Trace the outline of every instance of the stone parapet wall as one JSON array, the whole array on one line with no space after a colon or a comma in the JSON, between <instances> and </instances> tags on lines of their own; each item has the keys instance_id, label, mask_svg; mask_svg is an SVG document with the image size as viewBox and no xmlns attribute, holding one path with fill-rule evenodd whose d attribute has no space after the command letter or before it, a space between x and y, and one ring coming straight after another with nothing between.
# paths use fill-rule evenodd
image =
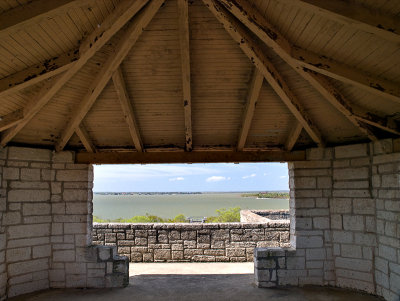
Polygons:
<instances>
[{"instance_id":1,"label":"stone parapet wall","mask_svg":"<svg viewBox=\"0 0 400 301\"><path fill-rule=\"evenodd\" d=\"M272 221L279 220L288 220L290 216L289 211L290 210L241 210L240 213L240 221L246 223L268 223Z\"/></svg>"},{"instance_id":2,"label":"stone parapet wall","mask_svg":"<svg viewBox=\"0 0 400 301\"><path fill-rule=\"evenodd\" d=\"M74 153L70 152L54 153L50 150L13 147L7 147L0 151L0 299L49 288L80 287L109 287L122 286L127 283L128 271L128 261L115 255L114 247L91 247L93 169L90 165L74 164ZM109 257L104 256L108 251Z\"/></svg>"},{"instance_id":3,"label":"stone parapet wall","mask_svg":"<svg viewBox=\"0 0 400 301\"><path fill-rule=\"evenodd\" d=\"M284 250L267 248L255 250L256 281L260 287L268 287L290 285L328 285L360 290L381 296L390 301L398 301L400 293L400 148L400 140L389 139L372 143L321 149L307 150L307 161L289 163L290 180L291 248Z\"/></svg>"},{"instance_id":4,"label":"stone parapet wall","mask_svg":"<svg viewBox=\"0 0 400 301\"><path fill-rule=\"evenodd\" d=\"M165 262L169 261L180 262L240 262L253 260L253 251L255 247L279 246L284 247L289 246L289 221L258 224L234 223L204 224L200 223L154 224L109 224L97 223L93 224L93 244L102 245L113 245L117 246L119 254L127 256L131 262Z\"/></svg>"}]
</instances>

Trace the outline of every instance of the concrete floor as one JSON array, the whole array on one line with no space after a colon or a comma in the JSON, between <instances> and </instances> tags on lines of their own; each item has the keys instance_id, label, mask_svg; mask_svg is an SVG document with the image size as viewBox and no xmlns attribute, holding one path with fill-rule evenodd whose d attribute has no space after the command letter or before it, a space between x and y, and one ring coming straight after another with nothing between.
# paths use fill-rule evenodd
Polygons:
<instances>
[{"instance_id":1,"label":"concrete floor","mask_svg":"<svg viewBox=\"0 0 400 301\"><path fill-rule=\"evenodd\" d=\"M18 297L9 299L11 301L48 301L52 300L63 301L92 301L115 300L122 301L127 300L150 301L181 301L185 300L196 301L212 300L225 301L257 301L262 300L303 301L342 301L346 300L357 301L372 301L381 299L368 295L337 289L315 287L280 289L261 289L254 286L253 263L165 263L152 263L148 264L131 264L130 285L123 289L78 289L50 290Z\"/></svg>"}]
</instances>

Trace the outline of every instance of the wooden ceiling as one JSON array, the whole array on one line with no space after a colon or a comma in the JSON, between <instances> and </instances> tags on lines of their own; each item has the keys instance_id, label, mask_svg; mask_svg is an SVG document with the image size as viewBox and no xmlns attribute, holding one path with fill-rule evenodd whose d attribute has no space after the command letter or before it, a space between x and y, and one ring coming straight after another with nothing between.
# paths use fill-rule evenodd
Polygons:
<instances>
[{"instance_id":1,"label":"wooden ceiling","mask_svg":"<svg viewBox=\"0 0 400 301\"><path fill-rule=\"evenodd\" d=\"M82 162L142 162L271 161L300 159L298 150L310 147L342 145L400 136L400 2L396 0L254 0L0 0L0 146L15 145L75 150L81 153ZM180 157L175 153L186 153Z\"/></svg>"}]
</instances>

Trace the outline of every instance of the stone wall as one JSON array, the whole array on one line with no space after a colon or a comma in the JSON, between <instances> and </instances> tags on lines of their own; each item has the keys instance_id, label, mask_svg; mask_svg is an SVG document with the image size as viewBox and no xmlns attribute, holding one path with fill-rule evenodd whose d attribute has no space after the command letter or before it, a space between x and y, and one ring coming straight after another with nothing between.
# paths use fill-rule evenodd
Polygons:
<instances>
[{"instance_id":1,"label":"stone wall","mask_svg":"<svg viewBox=\"0 0 400 301\"><path fill-rule=\"evenodd\" d=\"M241 210L240 213L240 220L241 222L250 223L266 223L270 222L274 220L288 220L290 216L289 211L290 210Z\"/></svg>"},{"instance_id":2,"label":"stone wall","mask_svg":"<svg viewBox=\"0 0 400 301\"><path fill-rule=\"evenodd\" d=\"M50 288L122 286L127 281L128 273L127 269L128 263L127 259L117 257L115 247L91 247L92 199L93 172L91 166L73 164L75 155L71 152L52 153L50 150L9 147L0 151L0 174L1 182L0 199L1 203L0 210L1 223L0 230L0 298L10 297L38 290Z\"/></svg>"},{"instance_id":3,"label":"stone wall","mask_svg":"<svg viewBox=\"0 0 400 301\"><path fill-rule=\"evenodd\" d=\"M256 281L260 287L267 287L285 285L329 285L360 290L379 295L391 301L399 300L400 266L400 181L399 177L400 165L400 140L385 140L373 143L322 149L315 149L307 151L307 161L290 163L291 215L291 241L292 249L255 249L255 259Z\"/></svg>"},{"instance_id":4,"label":"stone wall","mask_svg":"<svg viewBox=\"0 0 400 301\"><path fill-rule=\"evenodd\" d=\"M279 246L284 247L289 246L289 221L280 221L261 224L229 223L209 224L196 223L160 224L94 224L93 235L93 244L104 245L114 245L118 247L118 253L127 256L131 262L161 262L165 261L186 262L236 262L253 260L253 251L255 247Z\"/></svg>"}]
</instances>

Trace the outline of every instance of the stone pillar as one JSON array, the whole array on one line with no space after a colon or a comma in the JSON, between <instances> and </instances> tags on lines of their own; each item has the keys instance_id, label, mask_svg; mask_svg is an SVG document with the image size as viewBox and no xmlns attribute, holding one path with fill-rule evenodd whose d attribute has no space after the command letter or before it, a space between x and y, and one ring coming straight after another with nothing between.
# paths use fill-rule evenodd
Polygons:
<instances>
[{"instance_id":1,"label":"stone pillar","mask_svg":"<svg viewBox=\"0 0 400 301\"><path fill-rule=\"evenodd\" d=\"M74 164L74 153L70 152L54 153L48 150L12 147L2 150L4 165L2 171L3 185L0 212L3 208L0 231L6 234L0 245L0 255L2 246L6 246L5 254L6 276L2 275L0 279L6 278L6 296L10 297L42 289L65 287L120 287L128 283L128 258L119 258L116 254L116 249L111 247L99 247L91 246L92 210L92 191L93 173L92 166ZM0 256L0 273L2 265L1 261L4 257Z\"/></svg>"},{"instance_id":2,"label":"stone pillar","mask_svg":"<svg viewBox=\"0 0 400 301\"><path fill-rule=\"evenodd\" d=\"M387 300L398 300L400 283L400 175L400 140L384 140L375 143L344 146L326 149L313 149L307 151L307 161L289 163L291 197L290 201L291 213L291 248L286 250L278 249L255 249L256 281L260 287L266 287L286 285L329 285L359 290L382 296Z\"/></svg>"},{"instance_id":3,"label":"stone pillar","mask_svg":"<svg viewBox=\"0 0 400 301\"><path fill-rule=\"evenodd\" d=\"M6 235L5 228L3 225L3 216L6 210L6 181L3 180L3 172L6 161L6 149L0 149L0 301L6 300L7 275L7 272L5 259L6 239Z\"/></svg>"}]
</instances>

